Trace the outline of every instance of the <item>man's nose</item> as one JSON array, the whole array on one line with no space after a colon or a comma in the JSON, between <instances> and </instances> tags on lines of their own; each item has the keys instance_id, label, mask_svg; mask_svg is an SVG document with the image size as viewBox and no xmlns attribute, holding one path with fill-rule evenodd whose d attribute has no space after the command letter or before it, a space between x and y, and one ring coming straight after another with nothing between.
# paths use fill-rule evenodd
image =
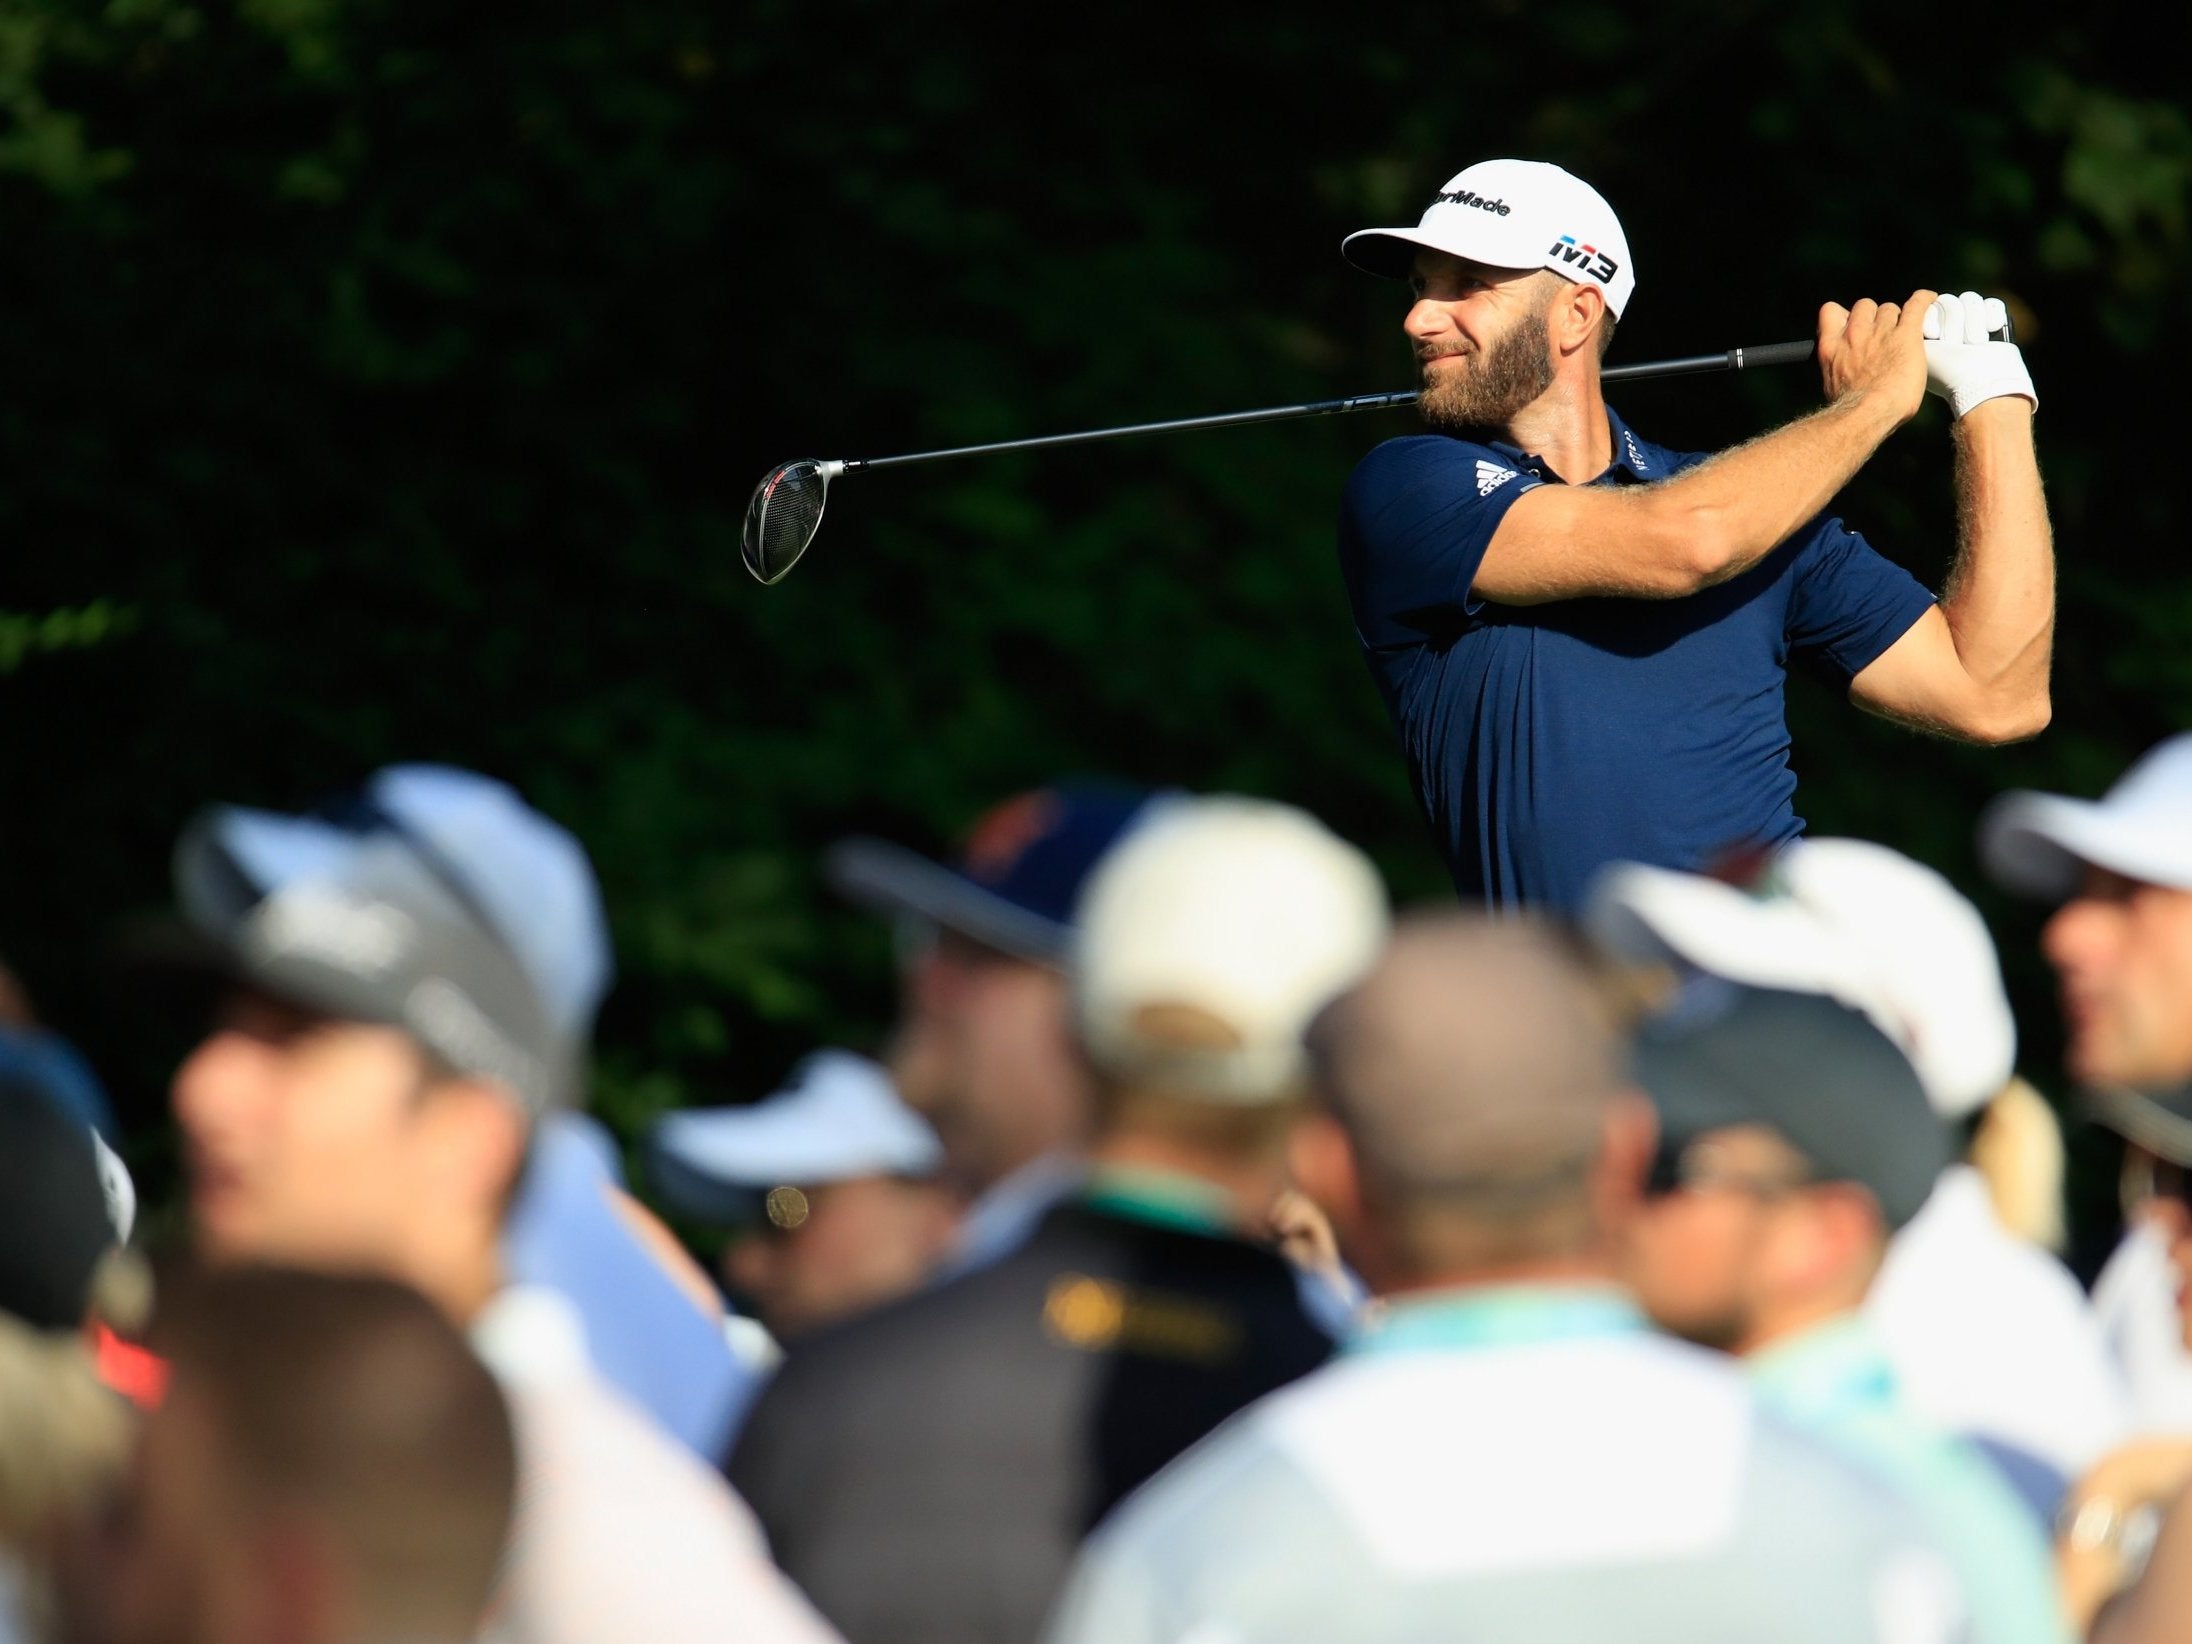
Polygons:
<instances>
[{"instance_id":1,"label":"man's nose","mask_svg":"<svg viewBox=\"0 0 2192 1644\"><path fill-rule=\"evenodd\" d=\"M2041 943L2042 951L2061 977L2067 978L2072 971L2088 968L2105 957L2115 912L2110 905L2088 897L2077 897L2064 904L2044 925Z\"/></svg>"},{"instance_id":2,"label":"man's nose","mask_svg":"<svg viewBox=\"0 0 2192 1644\"><path fill-rule=\"evenodd\" d=\"M1452 319L1442 305L1427 298L1419 297L1411 307L1404 321L1404 332L1419 343L1452 331Z\"/></svg>"},{"instance_id":3,"label":"man's nose","mask_svg":"<svg viewBox=\"0 0 2192 1644\"><path fill-rule=\"evenodd\" d=\"M171 1101L176 1118L185 1130L193 1132L233 1123L255 1086L264 1078L264 1065L271 1052L263 1043L237 1031L215 1031L184 1059L171 1083Z\"/></svg>"}]
</instances>

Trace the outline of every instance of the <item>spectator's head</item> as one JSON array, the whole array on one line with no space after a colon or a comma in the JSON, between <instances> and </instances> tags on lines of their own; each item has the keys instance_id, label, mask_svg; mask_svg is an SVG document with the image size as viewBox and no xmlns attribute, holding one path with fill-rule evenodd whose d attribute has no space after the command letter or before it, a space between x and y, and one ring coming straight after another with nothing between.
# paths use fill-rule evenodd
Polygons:
<instances>
[{"instance_id":1,"label":"spectator's head","mask_svg":"<svg viewBox=\"0 0 2192 1644\"><path fill-rule=\"evenodd\" d=\"M979 1192L1044 1153L1081 1146L1090 1127L1090 1082L1073 1044L1067 981L1075 906L1089 873L1112 844L1168 800L1141 790L1062 783L1019 795L993 808L973 826L956 861L948 867L881 840L843 840L828 853L827 872L842 894L898 920L905 953L900 1021L887 1060L899 1095L936 1127L954 1179Z\"/></svg>"},{"instance_id":2,"label":"spectator's head","mask_svg":"<svg viewBox=\"0 0 2192 1644\"><path fill-rule=\"evenodd\" d=\"M1752 986L1826 995L1862 1012L1909 1056L1942 1118L1962 1121L1985 1107L2008 1084L2015 1063L2015 1027L1991 937L1978 910L1937 872L1884 846L1858 840L1802 840L1764 858L1739 882L1628 863L1607 868L1594 884L1584 920L1593 938L1617 960L1673 965L1680 974L1705 973Z\"/></svg>"},{"instance_id":3,"label":"spectator's head","mask_svg":"<svg viewBox=\"0 0 2192 1644\"><path fill-rule=\"evenodd\" d=\"M1224 1178L1241 1171L1283 1174L1285 1150L1308 1085L1303 1033L1316 1013L1369 969L1389 929L1385 892L1369 859L1301 810L1265 800L1216 796L1179 801L1134 830L1098 866L1080 903L1074 1000L1079 1039L1099 1084L1099 1155L1131 1151L1136 1161Z\"/></svg>"},{"instance_id":4,"label":"spectator's head","mask_svg":"<svg viewBox=\"0 0 2192 1644\"><path fill-rule=\"evenodd\" d=\"M744 1108L683 1111L662 1118L649 1138L653 1174L670 1204L682 1213L737 1229L724 1257L723 1276L777 1338L789 1339L907 1293L925 1281L947 1254L958 1222L958 1196L940 1180L944 1154L932 1129L898 1098L881 1066L845 1051L823 1051L803 1060L784 1089Z\"/></svg>"},{"instance_id":5,"label":"spectator's head","mask_svg":"<svg viewBox=\"0 0 2192 1644\"><path fill-rule=\"evenodd\" d=\"M1628 1276L1646 1308L1663 1327L1703 1344L1748 1353L1857 1308L1872 1283L1891 1235L1921 1209L1949 1155L1949 1137L1908 1059L1864 1014L1821 995L1752 988L1708 978L1692 984L1637 1034L1632 1073L1656 1108L1662 1141L1628 1245Z\"/></svg>"},{"instance_id":6,"label":"spectator's head","mask_svg":"<svg viewBox=\"0 0 2192 1644\"><path fill-rule=\"evenodd\" d=\"M1980 845L1989 870L2009 889L2061 904L2044 931L2043 947L2059 978L2069 1072L2086 1087L2125 1086L2155 1089L2192 1081L2192 734L2175 736L2150 750L2097 802L2036 793L2012 793L1995 802L1980 823Z\"/></svg>"},{"instance_id":7,"label":"spectator's head","mask_svg":"<svg viewBox=\"0 0 2192 1644\"><path fill-rule=\"evenodd\" d=\"M463 772L411 765L380 772L356 798L307 817L217 807L193 823L177 849L177 892L187 919L215 948L230 985L213 1030L177 1072L172 1097L185 1140L194 1227L207 1254L394 1272L458 1309L476 1306L495 1285L495 1243L536 1117L577 1097L589 1020L607 976L607 949L592 875L576 842L498 783Z\"/></svg>"},{"instance_id":8,"label":"spectator's head","mask_svg":"<svg viewBox=\"0 0 2192 1644\"><path fill-rule=\"evenodd\" d=\"M94 1329L112 1309L131 1202L118 1162L104 1171L96 1135L26 1070L0 1067L0 1573L15 1568L27 1603L41 1598L46 1563L58 1532L111 1483L126 1453L130 1432L128 1408L113 1386L103 1385ZM7 1594L0 1591L0 1633L6 1632Z\"/></svg>"},{"instance_id":9,"label":"spectator's head","mask_svg":"<svg viewBox=\"0 0 2192 1644\"><path fill-rule=\"evenodd\" d=\"M1567 1272L1608 1272L1612 1239L1624 1230L1651 1152L1652 1125L1644 1104L1622 1090L1617 1042L1609 1011L1578 956L1561 939L1533 922L1454 913L1404 919L1369 977L1318 1016L1308 1041L1325 1118L1307 1127L1295 1151L1302 1186L1330 1210L1343 1243L1374 1288L1386 1292Z\"/></svg>"},{"instance_id":10,"label":"spectator's head","mask_svg":"<svg viewBox=\"0 0 2192 1644\"><path fill-rule=\"evenodd\" d=\"M155 1339L173 1368L167 1397L148 1419L122 1500L77 1593L78 1633L88 1644L317 1644L472 1639L489 1605L512 1516L516 1461L508 1413L493 1379L448 1322L416 1293L387 1280L242 1267L206 1274L165 1303Z\"/></svg>"}]
</instances>

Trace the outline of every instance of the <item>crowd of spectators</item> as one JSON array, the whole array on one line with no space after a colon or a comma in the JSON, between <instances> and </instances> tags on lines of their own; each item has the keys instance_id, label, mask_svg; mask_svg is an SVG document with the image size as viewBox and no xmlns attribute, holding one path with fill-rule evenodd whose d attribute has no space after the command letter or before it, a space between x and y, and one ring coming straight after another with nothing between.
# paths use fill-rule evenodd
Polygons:
<instances>
[{"instance_id":1,"label":"crowd of spectators","mask_svg":"<svg viewBox=\"0 0 2192 1644\"><path fill-rule=\"evenodd\" d=\"M2063 1264L2063 1141L2049 1106L2024 1079L1995 945L1973 904L1938 874L1876 843L1809 839L1702 874L1609 864L1576 920L1392 908L1369 859L1300 808L1243 797L1064 783L1001 803L944 863L868 838L829 851L830 883L895 926L904 986L882 1044L817 1046L760 1100L673 1112L637 1141L638 1180L586 1106L589 1037L613 967L599 887L580 841L499 781L442 766L390 766L310 814L213 805L177 841L171 927L115 956L136 985L190 988L201 1030L170 1082L188 1245L144 1253L125 1136L92 1071L0 975L0 1640L104 1644L423 1644L723 1640L984 1644L1468 1638L2144 1643L2192 1627L2192 998L2192 735L2157 746L2099 800L2013 793L1976 821L1981 858L2001 885L2054 904L2042 947L2061 985L2064 1100L2123 1138L2123 1237L2090 1294ZM649 1206L729 1234L712 1273Z\"/></svg>"}]
</instances>

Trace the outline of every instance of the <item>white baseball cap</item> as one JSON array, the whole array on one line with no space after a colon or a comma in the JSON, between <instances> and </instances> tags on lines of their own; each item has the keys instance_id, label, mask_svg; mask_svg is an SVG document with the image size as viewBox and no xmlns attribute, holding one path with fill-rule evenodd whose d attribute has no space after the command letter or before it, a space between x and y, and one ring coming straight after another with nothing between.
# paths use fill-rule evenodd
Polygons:
<instances>
[{"instance_id":1,"label":"white baseball cap","mask_svg":"<svg viewBox=\"0 0 2192 1644\"><path fill-rule=\"evenodd\" d=\"M1548 269L1576 283L1598 285L1615 320L1621 317L1636 284L1626 236L1612 208L1595 189L1556 164L1500 158L1475 164L1447 181L1415 227L1360 230L1342 240L1342 255L1359 268L1387 278L1409 278L1417 248L1428 248L1499 268Z\"/></svg>"},{"instance_id":2,"label":"white baseball cap","mask_svg":"<svg viewBox=\"0 0 2192 1644\"><path fill-rule=\"evenodd\" d=\"M932 1177L942 1166L944 1152L930 1125L900 1099L883 1068L869 1058L838 1050L823 1050L802 1059L783 1088L748 1106L672 1112L657 1122L649 1136L652 1173L667 1199L684 1211L701 1216L735 1216L754 1192L780 1185L811 1187L862 1176Z\"/></svg>"},{"instance_id":3,"label":"white baseball cap","mask_svg":"<svg viewBox=\"0 0 2192 1644\"><path fill-rule=\"evenodd\" d=\"M1976 908L1937 872L1881 845L1855 840L1798 840L1774 857L1756 888L1746 889L1703 876L1625 863L1603 870L1592 886L1583 921L1590 936L1610 954L1634 961L1676 960L1725 979L1757 986L1826 995L1867 1015L1911 1060L1937 1113L1959 1119L1988 1104L2012 1076L2016 1048L2015 1027L1992 938Z\"/></svg>"},{"instance_id":4,"label":"white baseball cap","mask_svg":"<svg viewBox=\"0 0 2192 1644\"><path fill-rule=\"evenodd\" d=\"M2006 888L2037 898L2061 900L2074 893L2087 864L2145 883L2192 891L2192 732L2170 737L2146 752L2097 802L2032 792L2013 792L1996 799L1981 819L1979 838L1982 858L1995 879Z\"/></svg>"},{"instance_id":5,"label":"white baseball cap","mask_svg":"<svg viewBox=\"0 0 2192 1644\"><path fill-rule=\"evenodd\" d=\"M1094 1064L1114 1077L1152 1080L1214 1102L1247 1105L1282 1100L1299 1088L1307 1070L1301 1035L1318 1011L1368 972L1390 928L1386 893L1369 859L1299 808L1231 795L1181 800L1137 829L1100 864L1079 905L1075 1004L1083 1042Z\"/></svg>"}]
</instances>

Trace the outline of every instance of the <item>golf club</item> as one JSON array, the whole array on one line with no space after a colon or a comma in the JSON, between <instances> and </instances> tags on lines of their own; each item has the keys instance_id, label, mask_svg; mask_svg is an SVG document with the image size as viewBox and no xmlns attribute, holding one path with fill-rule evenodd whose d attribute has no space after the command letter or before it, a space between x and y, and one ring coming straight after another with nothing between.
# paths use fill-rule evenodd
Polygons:
<instances>
[{"instance_id":1,"label":"golf club","mask_svg":"<svg viewBox=\"0 0 2192 1644\"><path fill-rule=\"evenodd\" d=\"M749 499L742 530L742 557L747 570L764 586L779 582L797 564L819 529L830 483L845 474L978 455L1064 446L1135 435L1232 426L1406 406L1417 401L1418 392L1410 390L969 446L873 459L798 459L778 465L759 482ZM1601 373L1601 381L1612 383L1801 363L1815 358L1815 342L1803 340L1610 368Z\"/></svg>"}]
</instances>

